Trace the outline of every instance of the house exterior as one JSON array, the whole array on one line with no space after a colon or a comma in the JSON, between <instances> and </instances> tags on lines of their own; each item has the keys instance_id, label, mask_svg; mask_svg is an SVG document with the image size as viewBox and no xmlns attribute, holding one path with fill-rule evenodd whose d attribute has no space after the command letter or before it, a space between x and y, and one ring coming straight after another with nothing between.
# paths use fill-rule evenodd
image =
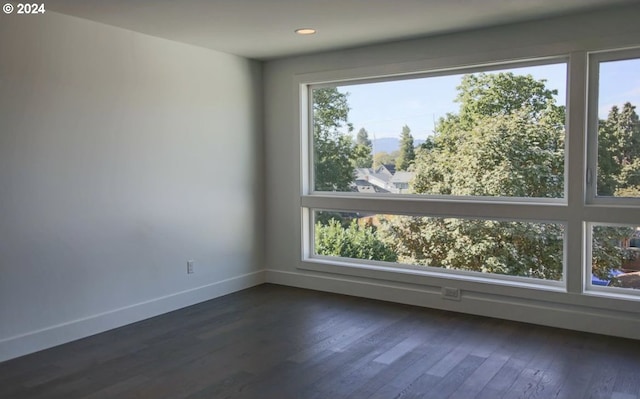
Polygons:
<instances>
[{"instance_id":1,"label":"house exterior","mask_svg":"<svg viewBox=\"0 0 640 399\"><path fill-rule=\"evenodd\" d=\"M378 192L400 194L411 193L410 187L410 183L416 173L405 171L396 171L394 165L390 164L386 164L375 168L356 168L356 178L354 182L354 191L367 193Z\"/></svg>"}]
</instances>

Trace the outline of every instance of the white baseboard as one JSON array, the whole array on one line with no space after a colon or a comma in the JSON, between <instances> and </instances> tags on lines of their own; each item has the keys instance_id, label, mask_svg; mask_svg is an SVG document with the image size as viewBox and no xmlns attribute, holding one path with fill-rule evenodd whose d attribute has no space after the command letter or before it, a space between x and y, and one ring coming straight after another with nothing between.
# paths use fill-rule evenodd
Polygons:
<instances>
[{"instance_id":1,"label":"white baseboard","mask_svg":"<svg viewBox=\"0 0 640 399\"><path fill-rule=\"evenodd\" d=\"M266 282L271 283L367 298L451 311L574 330L636 339L640 339L640 320L637 315L613 310L607 310L583 306L561 304L481 293L464 292L460 301L443 300L440 290L429 286L424 289L410 287L406 285L383 281L360 280L338 275L324 275L301 272L290 272L268 269L266 273Z\"/></svg>"},{"instance_id":2,"label":"white baseboard","mask_svg":"<svg viewBox=\"0 0 640 399\"><path fill-rule=\"evenodd\" d=\"M76 340L169 312L264 283L265 279L265 270L246 274L199 287L102 313L52 326L39 330L0 340L0 362Z\"/></svg>"}]
</instances>

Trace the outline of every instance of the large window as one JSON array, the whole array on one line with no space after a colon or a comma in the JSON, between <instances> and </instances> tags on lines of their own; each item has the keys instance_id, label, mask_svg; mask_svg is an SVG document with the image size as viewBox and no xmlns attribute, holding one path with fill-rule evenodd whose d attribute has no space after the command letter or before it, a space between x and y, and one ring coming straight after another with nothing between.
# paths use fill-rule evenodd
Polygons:
<instances>
[{"instance_id":1,"label":"large window","mask_svg":"<svg viewBox=\"0 0 640 399\"><path fill-rule=\"evenodd\" d=\"M313 160L314 186L316 191L506 197L559 198L564 197L564 166L566 67L565 62L542 65L379 82L318 87L312 89Z\"/></svg>"},{"instance_id":2,"label":"large window","mask_svg":"<svg viewBox=\"0 0 640 399\"><path fill-rule=\"evenodd\" d=\"M306 82L303 86L304 138L302 199L305 238L303 254L306 262L401 270L463 279L480 277L536 287L553 286L577 293L588 292L594 295L637 294L635 281L640 280L640 156L640 126L635 106L640 103L640 50L584 54L589 61L572 68L572 57L540 60L385 77L367 76L327 83Z\"/></svg>"}]
</instances>

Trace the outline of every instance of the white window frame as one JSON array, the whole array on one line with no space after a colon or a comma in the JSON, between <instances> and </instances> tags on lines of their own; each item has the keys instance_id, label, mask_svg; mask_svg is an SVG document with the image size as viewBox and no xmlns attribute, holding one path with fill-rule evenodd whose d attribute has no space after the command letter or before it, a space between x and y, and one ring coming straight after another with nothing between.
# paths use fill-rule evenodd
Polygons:
<instances>
[{"instance_id":1,"label":"white window frame","mask_svg":"<svg viewBox=\"0 0 640 399\"><path fill-rule=\"evenodd\" d=\"M612 197L597 196L597 178L598 142L599 114L598 116L599 100L599 91L600 63L604 62L636 59L640 60L640 48L631 48L619 50L595 52L589 54L589 80L588 85L589 89L588 100L588 147L587 194L586 201L591 204L614 205L623 205L640 206L640 198Z\"/></svg>"},{"instance_id":2,"label":"white window frame","mask_svg":"<svg viewBox=\"0 0 640 399\"><path fill-rule=\"evenodd\" d=\"M302 190L303 195L324 195L354 197L360 197L371 196L371 194L351 192L339 192L317 191L314 186L315 179L314 172L314 156L313 141L310 136L313 131L313 119L309 116L313 115L313 104L312 95L313 89L341 86L358 85L370 83L387 82L445 76L473 73L482 73L513 68L540 66L565 63L567 67L567 78L568 76L569 56L555 56L553 57L542 57L524 60L516 60L462 67L458 67L419 72L415 72L383 76L371 76L354 79L335 80L320 83L308 82L301 85L301 92L306 97L300 109L306 109L307 113L304 117L306 124L306 130L303 130L303 140L306 144L308 164L303 166L304 173L307 177L306 185L303 181ZM411 194L377 193L373 196L378 198L403 196L407 197L440 199L447 200L457 199L464 200L481 200L505 202L566 203L567 191L566 185L567 179L566 171L567 161L565 155L565 180L563 197L557 198L496 197L460 196ZM566 97L568 102L568 81L566 85L567 90Z\"/></svg>"}]
</instances>

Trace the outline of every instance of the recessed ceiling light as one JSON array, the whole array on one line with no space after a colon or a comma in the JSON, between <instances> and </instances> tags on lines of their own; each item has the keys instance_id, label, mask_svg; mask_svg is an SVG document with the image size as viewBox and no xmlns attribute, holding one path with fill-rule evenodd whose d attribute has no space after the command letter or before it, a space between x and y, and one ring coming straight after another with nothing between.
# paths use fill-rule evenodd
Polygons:
<instances>
[{"instance_id":1,"label":"recessed ceiling light","mask_svg":"<svg viewBox=\"0 0 640 399\"><path fill-rule=\"evenodd\" d=\"M300 35L308 35L315 34L316 32L316 30L312 28L298 28L300 29L296 29L295 32L296 33Z\"/></svg>"}]
</instances>

